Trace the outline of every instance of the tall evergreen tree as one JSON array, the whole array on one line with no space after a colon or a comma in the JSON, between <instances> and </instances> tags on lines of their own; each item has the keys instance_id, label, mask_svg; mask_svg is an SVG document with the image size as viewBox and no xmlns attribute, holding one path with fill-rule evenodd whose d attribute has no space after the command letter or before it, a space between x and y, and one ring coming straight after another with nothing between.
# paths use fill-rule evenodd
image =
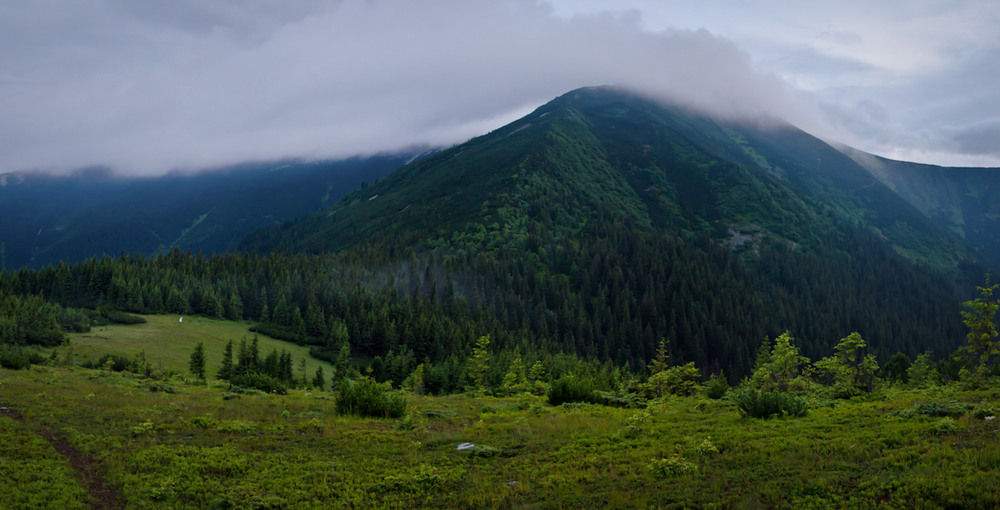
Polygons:
<instances>
[{"instance_id":1,"label":"tall evergreen tree","mask_svg":"<svg viewBox=\"0 0 1000 510\"><path fill-rule=\"evenodd\" d=\"M233 341L229 340L227 343L223 353L223 359L220 367L216 375L218 379L229 381L233 374Z\"/></svg>"},{"instance_id":2,"label":"tall evergreen tree","mask_svg":"<svg viewBox=\"0 0 1000 510\"><path fill-rule=\"evenodd\" d=\"M469 360L469 367L468 371L470 378L473 382L474 387L480 388L487 392L489 391L489 382L488 378L491 365L491 356L489 351L490 339L490 335L483 335L477 340L471 356Z\"/></svg>"},{"instance_id":3,"label":"tall evergreen tree","mask_svg":"<svg viewBox=\"0 0 1000 510\"><path fill-rule=\"evenodd\" d=\"M199 342L190 356L189 367L191 374L201 379L205 379L205 359L203 342Z\"/></svg>"},{"instance_id":4,"label":"tall evergreen tree","mask_svg":"<svg viewBox=\"0 0 1000 510\"><path fill-rule=\"evenodd\" d=\"M984 286L977 287L980 293L978 298L962 303L966 310L962 310L963 322L969 329L966 348L970 365L976 373L977 377L985 380L988 374L991 357L999 352L996 339L998 335L994 319L1000 304L992 299L993 293L999 284L989 285L990 274L986 274Z\"/></svg>"},{"instance_id":5,"label":"tall evergreen tree","mask_svg":"<svg viewBox=\"0 0 1000 510\"><path fill-rule=\"evenodd\" d=\"M325 380L324 373L322 365L318 366L314 377L312 382L312 386L317 389L321 390L325 389Z\"/></svg>"}]
</instances>

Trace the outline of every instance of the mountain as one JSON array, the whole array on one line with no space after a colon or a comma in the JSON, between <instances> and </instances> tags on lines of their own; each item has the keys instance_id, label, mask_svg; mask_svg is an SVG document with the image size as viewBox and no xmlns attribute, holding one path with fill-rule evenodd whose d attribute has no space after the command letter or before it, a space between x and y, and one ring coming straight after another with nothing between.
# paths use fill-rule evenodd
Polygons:
<instances>
[{"instance_id":1,"label":"mountain","mask_svg":"<svg viewBox=\"0 0 1000 510\"><path fill-rule=\"evenodd\" d=\"M694 361L707 370L725 369L728 374L746 374L761 340L788 329L802 339L803 352L814 357L829 351L837 339L858 330L883 358L895 352L950 351L963 339L956 294L983 275L979 257L960 238L937 225L857 163L826 143L778 120L726 121L650 100L613 88L599 87L571 91L505 127L402 168L372 186L348 194L333 208L250 234L237 249L254 252L338 252L373 266L369 286L394 286L401 291L485 310L510 329L551 349L566 350L640 367L651 358L660 337L670 341L676 359Z\"/></svg>"},{"instance_id":2,"label":"mountain","mask_svg":"<svg viewBox=\"0 0 1000 510\"><path fill-rule=\"evenodd\" d=\"M993 270L1000 269L1000 192L1000 168L980 168L946 167L890 160L876 156L845 146L842 151L868 170L883 183L940 226L956 234L982 255Z\"/></svg>"},{"instance_id":3,"label":"mountain","mask_svg":"<svg viewBox=\"0 0 1000 510\"><path fill-rule=\"evenodd\" d=\"M222 252L254 230L331 206L346 192L384 176L408 161L413 154L398 154L313 163L287 162L239 165L215 171L186 175L174 174L156 178L122 178L101 170L84 171L68 176L56 176L33 173L15 173L0 175L0 255L0 268L41 267L63 261L74 262L100 254L151 253L175 247L191 251Z\"/></svg>"}]
</instances>

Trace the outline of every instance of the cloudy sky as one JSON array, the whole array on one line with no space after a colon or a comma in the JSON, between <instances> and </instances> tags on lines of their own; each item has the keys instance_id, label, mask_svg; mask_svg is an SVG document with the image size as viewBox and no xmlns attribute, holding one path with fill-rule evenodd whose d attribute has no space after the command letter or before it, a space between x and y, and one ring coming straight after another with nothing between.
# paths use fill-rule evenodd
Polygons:
<instances>
[{"instance_id":1,"label":"cloudy sky","mask_svg":"<svg viewBox=\"0 0 1000 510\"><path fill-rule=\"evenodd\" d=\"M61 172L102 164L123 173L153 175L176 169L197 169L250 160L332 158L397 149L416 144L452 144L496 128L581 85L621 84L728 116L776 114L821 137L894 158L948 165L1000 165L1000 2L989 0L843 0L821 4L789 0L613 0L179 0L143 3L130 0L0 0L0 172L37 169Z\"/></svg>"}]
</instances>

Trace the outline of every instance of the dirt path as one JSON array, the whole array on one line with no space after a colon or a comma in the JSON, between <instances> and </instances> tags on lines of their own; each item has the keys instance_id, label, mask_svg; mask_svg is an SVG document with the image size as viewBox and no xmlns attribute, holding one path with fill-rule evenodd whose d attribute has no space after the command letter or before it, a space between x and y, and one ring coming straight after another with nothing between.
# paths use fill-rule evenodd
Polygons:
<instances>
[{"instance_id":1,"label":"dirt path","mask_svg":"<svg viewBox=\"0 0 1000 510\"><path fill-rule=\"evenodd\" d=\"M124 499L119 491L107 484L101 475L98 463L75 448L62 434L57 431L45 428L29 422L17 411L0 402L0 415L6 416L23 424L51 444L56 451L65 457L76 474L77 481L84 488L88 495L88 502L92 508L102 510L115 510L125 508Z\"/></svg>"}]
</instances>

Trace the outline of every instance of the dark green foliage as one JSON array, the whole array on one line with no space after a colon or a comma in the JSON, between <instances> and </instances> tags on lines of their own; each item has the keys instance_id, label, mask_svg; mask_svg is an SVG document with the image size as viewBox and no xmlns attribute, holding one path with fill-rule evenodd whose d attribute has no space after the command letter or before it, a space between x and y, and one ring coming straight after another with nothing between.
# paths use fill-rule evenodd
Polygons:
<instances>
[{"instance_id":1,"label":"dark green foliage","mask_svg":"<svg viewBox=\"0 0 1000 510\"><path fill-rule=\"evenodd\" d=\"M216 374L216 378L223 380L229 380L233 374L233 341L229 339L223 352L223 358L219 369Z\"/></svg>"},{"instance_id":2,"label":"dark green foliage","mask_svg":"<svg viewBox=\"0 0 1000 510\"><path fill-rule=\"evenodd\" d=\"M706 396L711 399L717 400L723 398L729 390L729 385L723 373L713 374L705 385Z\"/></svg>"},{"instance_id":3,"label":"dark green foliage","mask_svg":"<svg viewBox=\"0 0 1000 510\"><path fill-rule=\"evenodd\" d=\"M59 322L60 326L64 331L82 333L90 331L93 319L93 313L87 313L90 311L71 308L63 308L59 318Z\"/></svg>"},{"instance_id":4,"label":"dark green foliage","mask_svg":"<svg viewBox=\"0 0 1000 510\"><path fill-rule=\"evenodd\" d=\"M656 396L664 396L669 394L683 396L693 395L697 390L699 381L701 380L701 374L692 361L684 365L671 366L653 374L649 378L648 383L653 389Z\"/></svg>"},{"instance_id":5,"label":"dark green foliage","mask_svg":"<svg viewBox=\"0 0 1000 510\"><path fill-rule=\"evenodd\" d=\"M879 376L888 381L899 382L905 384L908 382L908 372L911 362L909 357L903 353L896 353L888 362L883 365L878 373Z\"/></svg>"},{"instance_id":6,"label":"dark green foliage","mask_svg":"<svg viewBox=\"0 0 1000 510\"><path fill-rule=\"evenodd\" d=\"M965 414L966 410L965 406L960 404L948 402L922 402L914 405L912 409L913 413L923 416L930 417L957 417Z\"/></svg>"},{"instance_id":7,"label":"dark green foliage","mask_svg":"<svg viewBox=\"0 0 1000 510\"><path fill-rule=\"evenodd\" d=\"M335 406L337 413L383 418L397 418L402 416L406 409L406 400L400 395L394 392L384 383L379 383L370 378L363 378L353 383L346 381L342 382Z\"/></svg>"},{"instance_id":8,"label":"dark green foliage","mask_svg":"<svg viewBox=\"0 0 1000 510\"><path fill-rule=\"evenodd\" d=\"M122 324L128 325L135 324L143 324L147 322L146 319L140 316L127 313L115 310L100 310L101 315L107 319L109 323Z\"/></svg>"},{"instance_id":9,"label":"dark green foliage","mask_svg":"<svg viewBox=\"0 0 1000 510\"><path fill-rule=\"evenodd\" d=\"M312 386L317 389L321 390L325 389L326 381L324 374L323 368L322 366L318 366L312 381Z\"/></svg>"},{"instance_id":10,"label":"dark green foliage","mask_svg":"<svg viewBox=\"0 0 1000 510\"><path fill-rule=\"evenodd\" d=\"M875 374L879 366L872 355L863 356L860 350L867 345L859 334L855 332L843 339L836 347L836 352L834 356L824 358L814 363L810 370L814 379L824 385L831 386L836 396L840 398L849 398L865 392L872 392Z\"/></svg>"},{"instance_id":11,"label":"dark green foliage","mask_svg":"<svg viewBox=\"0 0 1000 510\"><path fill-rule=\"evenodd\" d=\"M268 374L255 371L252 371L234 375L230 380L231 386L258 390L263 392L283 395L287 393L287 386L280 380Z\"/></svg>"},{"instance_id":12,"label":"dark green foliage","mask_svg":"<svg viewBox=\"0 0 1000 510\"><path fill-rule=\"evenodd\" d=\"M566 375L551 382L546 395L548 403L552 405L560 405L564 403L582 402L597 403L597 396L595 396L595 386L593 382L590 378L584 376Z\"/></svg>"},{"instance_id":13,"label":"dark green foliage","mask_svg":"<svg viewBox=\"0 0 1000 510\"><path fill-rule=\"evenodd\" d=\"M988 375L992 357L1000 352L1000 346L997 341L998 334L994 318L1000 306L1000 302L993 300L993 293L1000 284L989 285L990 275L986 274L984 285L978 288L980 295L976 299L964 302L962 314L965 324L968 329L966 350L968 354L968 363L980 380L984 381Z\"/></svg>"},{"instance_id":14,"label":"dark green foliage","mask_svg":"<svg viewBox=\"0 0 1000 510\"><path fill-rule=\"evenodd\" d=\"M0 343L5 344L53 346L62 344L65 339L58 320L61 314L60 306L47 302L41 295L16 295L5 293L0 286Z\"/></svg>"},{"instance_id":15,"label":"dark green foliage","mask_svg":"<svg viewBox=\"0 0 1000 510\"><path fill-rule=\"evenodd\" d=\"M729 399L736 404L740 415L763 419L786 416L791 417L798 417L805 416L808 410L808 406L804 398L780 391L765 391L753 389L738 389L729 391Z\"/></svg>"},{"instance_id":16,"label":"dark green foliage","mask_svg":"<svg viewBox=\"0 0 1000 510\"><path fill-rule=\"evenodd\" d=\"M33 364L39 364L45 361L45 357L38 353L26 347L16 345L0 344L0 367L4 368L17 370L27 368Z\"/></svg>"},{"instance_id":17,"label":"dark green foliage","mask_svg":"<svg viewBox=\"0 0 1000 510\"><path fill-rule=\"evenodd\" d=\"M189 362L189 370L191 374L200 379L205 379L205 361L204 346L202 342L199 342L192 353Z\"/></svg>"},{"instance_id":18,"label":"dark green foliage","mask_svg":"<svg viewBox=\"0 0 1000 510\"><path fill-rule=\"evenodd\" d=\"M116 372L126 372L141 373L142 369L141 364L138 358L131 358L126 355L122 354L109 353L102 356L95 362L82 364L84 367L96 369L104 369Z\"/></svg>"}]
</instances>

